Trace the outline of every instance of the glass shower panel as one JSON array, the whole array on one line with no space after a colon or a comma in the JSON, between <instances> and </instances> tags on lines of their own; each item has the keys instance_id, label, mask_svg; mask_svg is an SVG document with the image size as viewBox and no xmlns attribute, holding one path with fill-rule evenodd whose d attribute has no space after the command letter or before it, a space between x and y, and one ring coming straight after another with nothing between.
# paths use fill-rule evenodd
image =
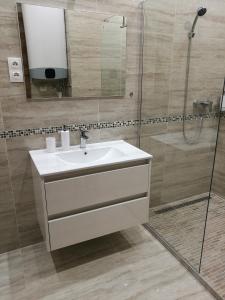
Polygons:
<instances>
[{"instance_id":1,"label":"glass shower panel","mask_svg":"<svg viewBox=\"0 0 225 300\"><path fill-rule=\"evenodd\" d=\"M224 107L222 107L218 135L214 168L211 189L211 195L209 203L206 226L200 270L200 274L219 295L221 297L225 300L225 286L224 282L225 262L225 256L224 252L225 246L225 184L224 186L225 175L224 160L225 146L224 142L225 138L225 120ZM224 90L223 94L225 94ZM224 9L225 11L225 4Z\"/></svg>"},{"instance_id":2,"label":"glass shower panel","mask_svg":"<svg viewBox=\"0 0 225 300\"><path fill-rule=\"evenodd\" d=\"M221 40L210 27L211 23L214 19L215 10L209 5L207 12L198 10L203 1L147 0L143 4L144 16L143 70L142 93L142 126L140 134L140 147L154 156L152 168L151 201L149 227L184 258L194 269L199 270L206 217L217 134L219 101L223 84L224 70L221 66L222 61ZM213 42L213 46L209 48L209 41ZM209 2L204 1L204 6ZM225 53L225 46L222 52Z\"/></svg>"}]
</instances>

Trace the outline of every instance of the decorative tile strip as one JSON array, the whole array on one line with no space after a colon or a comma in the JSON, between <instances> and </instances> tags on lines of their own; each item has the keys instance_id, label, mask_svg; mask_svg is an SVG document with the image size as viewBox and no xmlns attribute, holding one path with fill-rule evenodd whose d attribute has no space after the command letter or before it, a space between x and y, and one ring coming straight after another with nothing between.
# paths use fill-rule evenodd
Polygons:
<instances>
[{"instance_id":1,"label":"decorative tile strip","mask_svg":"<svg viewBox=\"0 0 225 300\"><path fill-rule=\"evenodd\" d=\"M85 124L70 124L66 125L49 127L28 129L21 129L0 131L0 139L8 139L16 137L30 136L37 135L46 135L51 134L58 133L63 130L68 130L72 132L75 132L79 130L79 128L84 128L88 130L106 129L113 128L128 127L142 125L148 125L164 123L170 123L177 122L175 123L183 122L183 120L191 121L201 119L201 118L206 119L215 119L219 117L219 113L209 113L211 114L197 115L187 115L185 116L181 115L154 117L143 119L141 121L137 120L129 120L109 122L101 122ZM225 112L221 112L221 116L225 119Z\"/></svg>"}]
</instances>

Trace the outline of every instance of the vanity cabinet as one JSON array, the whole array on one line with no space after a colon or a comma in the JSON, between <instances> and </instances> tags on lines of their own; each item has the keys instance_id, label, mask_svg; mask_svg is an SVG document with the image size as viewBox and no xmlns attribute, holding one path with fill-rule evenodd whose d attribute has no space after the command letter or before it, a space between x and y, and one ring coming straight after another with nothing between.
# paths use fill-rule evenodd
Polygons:
<instances>
[{"instance_id":1,"label":"vanity cabinet","mask_svg":"<svg viewBox=\"0 0 225 300\"><path fill-rule=\"evenodd\" d=\"M32 164L35 198L38 220L48 251L51 251L98 237L125 229L148 222L149 218L150 187L151 165L151 159L143 159L130 162L91 168L41 176L33 161Z\"/></svg>"}]
</instances>

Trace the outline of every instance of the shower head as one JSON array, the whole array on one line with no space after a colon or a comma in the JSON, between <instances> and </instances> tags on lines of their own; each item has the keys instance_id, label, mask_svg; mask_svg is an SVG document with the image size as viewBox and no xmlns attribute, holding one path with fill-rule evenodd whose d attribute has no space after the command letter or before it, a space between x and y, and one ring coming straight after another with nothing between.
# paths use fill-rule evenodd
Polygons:
<instances>
[{"instance_id":1,"label":"shower head","mask_svg":"<svg viewBox=\"0 0 225 300\"><path fill-rule=\"evenodd\" d=\"M199 7L197 11L197 13L193 23L192 26L191 30L188 35L189 39L190 39L194 38L195 34L195 28L199 17L201 17L205 15L207 11L207 8L201 7Z\"/></svg>"},{"instance_id":2,"label":"shower head","mask_svg":"<svg viewBox=\"0 0 225 300\"><path fill-rule=\"evenodd\" d=\"M104 22L109 23L111 23L109 22L116 24L120 24L117 22L120 22L122 17L122 23L120 27L121 28L126 28L127 26L127 18L124 16L120 17L121 16L112 15L114 16L107 17L109 18L104 19ZM119 19L118 21L118 16L119 18ZM115 18L114 19L114 20L111 19ZM115 19L116 17L117 19Z\"/></svg>"},{"instance_id":3,"label":"shower head","mask_svg":"<svg viewBox=\"0 0 225 300\"><path fill-rule=\"evenodd\" d=\"M199 8L198 8L197 13L198 17L199 15L200 17L205 15L207 11L207 8L201 7Z\"/></svg>"}]
</instances>

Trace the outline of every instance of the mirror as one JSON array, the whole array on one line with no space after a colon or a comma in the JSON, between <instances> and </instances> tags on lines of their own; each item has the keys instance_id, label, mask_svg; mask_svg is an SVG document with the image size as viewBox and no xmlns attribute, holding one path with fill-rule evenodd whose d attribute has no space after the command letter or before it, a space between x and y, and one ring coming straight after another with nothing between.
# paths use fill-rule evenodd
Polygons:
<instances>
[{"instance_id":1,"label":"mirror","mask_svg":"<svg viewBox=\"0 0 225 300\"><path fill-rule=\"evenodd\" d=\"M103 96L120 95L125 95L125 87L126 65L126 35L127 21L125 17L118 16L114 16L104 20L102 39L101 54L102 65L101 66L101 81L102 85L101 88Z\"/></svg>"},{"instance_id":2,"label":"mirror","mask_svg":"<svg viewBox=\"0 0 225 300\"><path fill-rule=\"evenodd\" d=\"M67 10L56 8L25 4L17 4L20 35L23 59L27 98L37 99L46 98L54 98L71 97L75 98L104 97L124 97L126 90L126 48L127 20L125 16L111 16L101 13Z\"/></svg>"}]
</instances>

